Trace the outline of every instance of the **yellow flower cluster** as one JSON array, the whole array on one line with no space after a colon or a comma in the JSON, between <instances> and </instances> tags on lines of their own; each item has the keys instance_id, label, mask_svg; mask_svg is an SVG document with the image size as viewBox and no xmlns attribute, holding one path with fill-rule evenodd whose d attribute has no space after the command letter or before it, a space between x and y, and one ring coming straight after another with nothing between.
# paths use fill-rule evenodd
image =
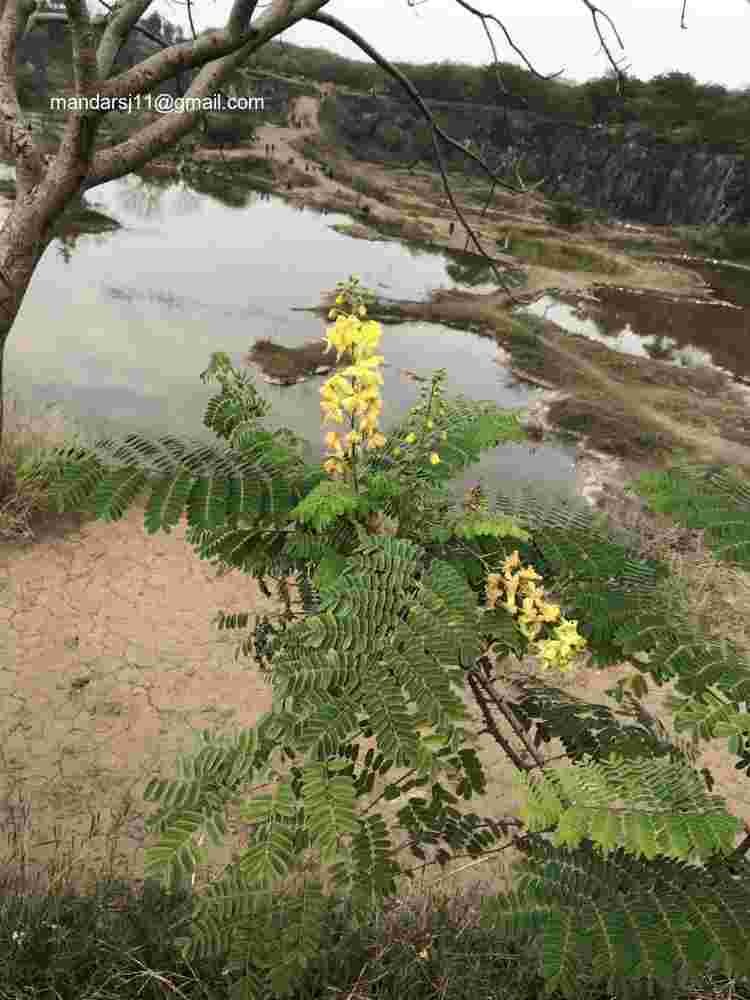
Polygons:
<instances>
[{"instance_id":1,"label":"yellow flower cluster","mask_svg":"<svg viewBox=\"0 0 750 1000\"><path fill-rule=\"evenodd\" d=\"M377 322L365 320L366 308L361 304L357 310L358 315L337 315L335 324L327 329L328 350L336 349L338 362L345 353L350 353L353 363L327 380L320 390L324 419L342 425L348 416L351 430L342 438L337 431L328 432L325 439L328 447L334 454L323 464L326 471L333 476L344 475L347 460L353 461L357 444L362 444L369 450L383 447L387 441L377 428L382 406L379 387L384 382L379 369L385 358L374 353L380 341L382 330ZM344 303L344 297L340 294L336 300L337 304Z\"/></svg>"},{"instance_id":2,"label":"yellow flower cluster","mask_svg":"<svg viewBox=\"0 0 750 1000\"><path fill-rule=\"evenodd\" d=\"M586 639L577 632L577 620L568 621L561 616L560 606L544 602L544 589L535 583L543 578L530 566L521 569L519 554L517 550L503 562L503 574L489 573L486 580L485 593L488 608L503 607L514 616L520 611L518 621L520 630L530 641L541 655L545 669L556 666L562 671L573 670L572 661L577 652L586 646ZM554 631L555 638L543 640L537 638L544 624L559 621ZM516 602L519 591L522 598L521 608ZM498 603L504 589L506 596L505 600Z\"/></svg>"}]
</instances>

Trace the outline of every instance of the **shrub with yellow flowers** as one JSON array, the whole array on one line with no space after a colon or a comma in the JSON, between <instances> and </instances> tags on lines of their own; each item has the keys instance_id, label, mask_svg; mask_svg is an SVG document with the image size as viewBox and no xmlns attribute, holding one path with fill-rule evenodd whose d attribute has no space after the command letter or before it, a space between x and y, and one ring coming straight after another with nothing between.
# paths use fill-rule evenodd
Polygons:
<instances>
[{"instance_id":1,"label":"shrub with yellow flowers","mask_svg":"<svg viewBox=\"0 0 750 1000\"><path fill-rule=\"evenodd\" d=\"M362 449L372 450L383 447L387 441L378 426L382 405L379 386L384 382L380 370L384 358L376 352L382 333L381 324L366 319L367 307L359 294L358 279L353 279L337 296L329 315L335 322L327 331L328 350L336 350L338 362L347 353L352 363L326 381L320 391L324 420L340 424L348 424L348 432L330 431L326 434L326 444L332 454L323 465L326 471L335 478L351 479L353 486L357 486L358 460ZM346 307L355 311L345 313Z\"/></svg>"},{"instance_id":2,"label":"shrub with yellow flowers","mask_svg":"<svg viewBox=\"0 0 750 1000\"><path fill-rule=\"evenodd\" d=\"M405 473L411 467L421 466L425 461L434 466L441 464L439 448L441 443L447 439L448 433L443 425L447 410L442 398L443 384L447 375L447 369L438 369L431 376L429 387L423 384L420 388L420 402L411 409L401 440L394 444L392 454Z\"/></svg>"},{"instance_id":3,"label":"shrub with yellow flowers","mask_svg":"<svg viewBox=\"0 0 750 1000\"><path fill-rule=\"evenodd\" d=\"M352 363L326 381L320 391L324 421L347 425L346 433L336 430L327 432L325 441L330 453L323 467L332 477L350 480L356 488L362 452L385 448L387 440L378 427L383 405L379 390L384 381L380 370L384 357L376 353L382 334L382 327L378 322L367 319L368 304L372 301L372 293L361 287L356 276L337 284L337 295L328 316L336 322L327 329L328 350L337 350L337 363L347 354ZM447 373L444 368L433 373L429 390L421 389L422 402L413 408L409 419L416 430L407 429L402 441L393 443L391 454L404 473L410 465L426 461L434 466L440 464L439 441L447 439L447 431L440 431L436 424L445 411L441 398L441 385Z\"/></svg>"},{"instance_id":4,"label":"shrub with yellow flowers","mask_svg":"<svg viewBox=\"0 0 750 1000\"><path fill-rule=\"evenodd\" d=\"M520 568L519 552L515 550L503 563L503 573L489 573L486 578L485 595L488 608L502 607L517 618L518 628L542 658L543 669L558 668L565 673L575 670L573 659L586 645L586 639L578 633L576 620L570 621L562 617L560 606L545 602L545 590L536 583L543 578L530 566ZM544 626L559 621L552 638L538 638ZM521 606L516 602L521 596ZM505 599L500 600L504 591Z\"/></svg>"},{"instance_id":5,"label":"shrub with yellow flowers","mask_svg":"<svg viewBox=\"0 0 750 1000\"><path fill-rule=\"evenodd\" d=\"M342 427L327 432L325 438L329 453L323 468L334 479L343 480L358 493L366 492L368 483L365 476L372 472L371 453L375 451L387 452L386 467L393 465L400 481L413 486L423 477L426 465L441 465L440 444L448 438L448 409L443 399L443 385L448 371L439 368L420 389L420 401L389 441L379 429L382 401L381 396L383 356L377 353L382 334L381 324L366 317L372 294L360 286L358 277L338 284L336 297L328 315L333 324L327 328L326 340L329 352L335 350L337 363L344 359L350 363L327 380L319 390L324 420ZM573 670L573 658L587 643L577 630L577 622L562 618L559 606L544 601L544 589L537 584L541 577L532 567L521 568L517 549L503 564L503 574L491 572L486 576L486 608L502 607L515 617L519 631L534 650L540 654L545 668L556 667L563 671ZM419 508L419 489L410 490L411 502ZM543 629L556 623L552 636L542 635Z\"/></svg>"}]
</instances>

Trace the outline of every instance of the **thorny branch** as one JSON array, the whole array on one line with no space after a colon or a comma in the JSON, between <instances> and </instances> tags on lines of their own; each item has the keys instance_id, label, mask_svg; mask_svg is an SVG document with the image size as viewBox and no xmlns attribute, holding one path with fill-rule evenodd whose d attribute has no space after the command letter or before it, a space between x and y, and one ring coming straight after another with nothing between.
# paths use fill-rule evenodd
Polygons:
<instances>
[{"instance_id":1,"label":"thorny branch","mask_svg":"<svg viewBox=\"0 0 750 1000\"><path fill-rule=\"evenodd\" d=\"M487 701L491 701L508 723L516 736L523 745L527 753L533 758L537 767L544 768L546 761L539 753L537 749L529 739L503 697L497 690L489 676L476 671L474 675L478 686L482 688ZM530 770L529 764L524 764L524 770Z\"/></svg>"},{"instance_id":2,"label":"thorny branch","mask_svg":"<svg viewBox=\"0 0 750 1000\"><path fill-rule=\"evenodd\" d=\"M506 738L500 731L490 711L489 701L479 683L477 674L472 672L467 675L467 680L484 719L485 729L501 747L514 765L521 771L530 771L530 766L517 752Z\"/></svg>"}]
</instances>

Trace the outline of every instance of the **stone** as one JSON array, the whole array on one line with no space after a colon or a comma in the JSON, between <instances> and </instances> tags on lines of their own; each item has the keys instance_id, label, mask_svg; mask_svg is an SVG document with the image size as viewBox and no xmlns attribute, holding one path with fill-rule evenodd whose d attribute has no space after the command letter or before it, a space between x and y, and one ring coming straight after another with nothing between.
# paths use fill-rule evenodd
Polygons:
<instances>
[{"instance_id":1,"label":"stone","mask_svg":"<svg viewBox=\"0 0 750 1000\"><path fill-rule=\"evenodd\" d=\"M430 102L433 111L439 112L447 132L461 143L479 132L484 136L483 158L496 174L512 176L517 163L524 162L524 177L530 181L545 178L544 194L568 194L584 205L604 210L615 217L653 224L688 225L743 223L750 221L750 179L748 163L739 153L719 152L706 146L669 144L638 124L627 124L617 139L606 129L597 129L560 117L545 116L525 110L445 102ZM382 162L407 161L420 155L416 143L419 113L395 97L371 98L339 93L336 98L337 127L342 140L355 148L358 158ZM379 128L398 120L404 137L403 147L393 153L378 140ZM478 177L484 175L479 166L461 156L460 169ZM459 164L458 154L448 154L450 164Z\"/></svg>"}]
</instances>

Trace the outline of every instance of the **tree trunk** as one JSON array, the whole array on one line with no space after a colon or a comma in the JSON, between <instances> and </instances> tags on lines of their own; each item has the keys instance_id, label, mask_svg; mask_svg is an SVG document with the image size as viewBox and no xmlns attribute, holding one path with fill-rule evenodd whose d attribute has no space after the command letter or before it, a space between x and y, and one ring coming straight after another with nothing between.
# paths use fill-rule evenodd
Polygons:
<instances>
[{"instance_id":1,"label":"tree trunk","mask_svg":"<svg viewBox=\"0 0 750 1000\"><path fill-rule=\"evenodd\" d=\"M5 344L8 336L4 334L0 338L0 457L2 454L3 437L4 425L4 358Z\"/></svg>"},{"instance_id":2,"label":"tree trunk","mask_svg":"<svg viewBox=\"0 0 750 1000\"><path fill-rule=\"evenodd\" d=\"M3 370L5 345L16 319L35 269L50 239L46 236L52 221L40 210L41 206L15 203L0 230L0 448L2 448L4 431L4 387Z\"/></svg>"}]
</instances>

